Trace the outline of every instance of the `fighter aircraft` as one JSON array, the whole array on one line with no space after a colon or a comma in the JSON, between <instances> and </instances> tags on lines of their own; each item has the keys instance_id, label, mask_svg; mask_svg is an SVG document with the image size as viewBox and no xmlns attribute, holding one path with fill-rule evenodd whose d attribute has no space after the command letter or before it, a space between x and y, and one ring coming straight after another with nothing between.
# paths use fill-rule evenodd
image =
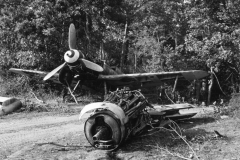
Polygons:
<instances>
[{"instance_id":1,"label":"fighter aircraft","mask_svg":"<svg viewBox=\"0 0 240 160\"><path fill-rule=\"evenodd\" d=\"M92 88L96 88L100 86L104 89L105 95L110 88L116 89L118 87L129 87L130 89L134 89L160 85L162 83L171 79L182 80L180 79L185 79L189 81L196 80L206 77L209 75L207 72L199 70L180 71L168 72L146 73L142 73L126 74L122 73L119 69L113 69L104 62L102 64L98 64L86 59L84 54L79 50L77 50L76 43L76 30L74 24L71 24L69 28L69 36L68 40L69 44L69 50L64 54L64 58L65 62L50 72L45 72L41 71L20 69L15 68L11 68L10 71L13 72L28 76L37 75L43 78L43 81L50 80L56 83L60 83L66 86L77 103L77 101L73 94L77 86L81 85L86 86Z\"/></svg>"},{"instance_id":2,"label":"fighter aircraft","mask_svg":"<svg viewBox=\"0 0 240 160\"><path fill-rule=\"evenodd\" d=\"M86 59L84 54L76 48L76 31L74 26L72 23L69 28L69 49L64 55L65 62L50 72L37 71L33 70L28 70L13 68L10 69L11 72L19 73L27 76L38 75L43 78L44 81L48 80L65 85L77 103L77 101L73 93L79 84L92 88L102 87L104 90L107 96L103 102L97 102L86 105L81 111L80 118L86 115L88 116L84 126L85 136L91 145L99 149L103 149L112 150L118 148L128 137L140 134L148 127L161 126L164 120L188 118L193 116L198 113L189 109L195 109L193 105L188 104L159 106L155 106L151 105L139 90L132 90L145 87L161 85L164 81L175 80L174 88L178 80L184 79L189 81L198 80L208 76L207 72L199 70L180 71L151 73L144 73L124 74L118 69L113 69L104 62L102 64L98 64ZM131 90L122 89L111 92L107 95L108 91L119 87L127 87ZM69 88L74 85L73 89Z\"/></svg>"}]
</instances>

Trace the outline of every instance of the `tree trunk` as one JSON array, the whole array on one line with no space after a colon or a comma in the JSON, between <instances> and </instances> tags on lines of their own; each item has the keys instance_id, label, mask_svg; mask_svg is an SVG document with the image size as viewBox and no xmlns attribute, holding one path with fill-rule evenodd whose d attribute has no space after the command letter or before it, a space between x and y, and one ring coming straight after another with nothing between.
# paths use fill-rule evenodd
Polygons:
<instances>
[{"instance_id":1,"label":"tree trunk","mask_svg":"<svg viewBox=\"0 0 240 160\"><path fill-rule=\"evenodd\" d=\"M92 21L90 16L89 16L87 12L86 13L86 19L85 28L85 32L88 43L86 45L86 56L88 56L90 55L88 55L89 53L89 52L91 44L90 35L89 36L90 31L89 30L91 26L92 28L91 24L91 20Z\"/></svg>"},{"instance_id":2,"label":"tree trunk","mask_svg":"<svg viewBox=\"0 0 240 160\"><path fill-rule=\"evenodd\" d=\"M200 93L201 85L200 80L196 80L196 97L197 103L199 103L200 97Z\"/></svg>"},{"instance_id":3,"label":"tree trunk","mask_svg":"<svg viewBox=\"0 0 240 160\"><path fill-rule=\"evenodd\" d=\"M213 85L214 78L213 73L213 69L211 66L211 73L209 86L208 95L208 104L206 105L209 105L211 101L211 96Z\"/></svg>"},{"instance_id":4,"label":"tree trunk","mask_svg":"<svg viewBox=\"0 0 240 160\"><path fill-rule=\"evenodd\" d=\"M122 45L121 57L120 62L120 68L122 71L123 68L125 57L127 53L127 36L128 28L128 24L127 13L126 15L126 21L125 25L124 34Z\"/></svg>"}]
</instances>

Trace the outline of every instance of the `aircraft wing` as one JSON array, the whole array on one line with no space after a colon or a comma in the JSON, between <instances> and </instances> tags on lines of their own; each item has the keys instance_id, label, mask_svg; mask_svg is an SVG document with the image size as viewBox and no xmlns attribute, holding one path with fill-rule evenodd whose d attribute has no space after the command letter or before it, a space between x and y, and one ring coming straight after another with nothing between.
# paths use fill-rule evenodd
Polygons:
<instances>
[{"instance_id":1,"label":"aircraft wing","mask_svg":"<svg viewBox=\"0 0 240 160\"><path fill-rule=\"evenodd\" d=\"M200 70L191 70L187 71L180 71L168 72L148 73L139 73L129 74L109 75L99 75L98 79L101 80L105 81L109 84L115 86L127 86L133 88L156 86L162 83L162 82L176 79L176 77L180 80L185 79L183 80L193 81L191 80L201 79L208 76L209 74L208 72ZM22 69L12 68L8 71L24 75L30 77L36 76L37 77L42 80L47 74L48 72L39 71L35 70L28 70ZM52 82L60 84L59 78L58 80L59 75L57 72L56 74L52 76L49 80L53 81Z\"/></svg>"},{"instance_id":2,"label":"aircraft wing","mask_svg":"<svg viewBox=\"0 0 240 160\"><path fill-rule=\"evenodd\" d=\"M183 79L190 81L204 78L205 77L209 76L209 73L205 71L199 70L191 70L187 71L180 71L168 72L148 73L140 73L130 74L110 75L99 75L99 79L104 80L109 84L112 85L117 86L121 86L138 87L136 86L146 87L151 86L158 85L162 82L170 80L173 80L177 78L180 80Z\"/></svg>"},{"instance_id":3,"label":"aircraft wing","mask_svg":"<svg viewBox=\"0 0 240 160\"><path fill-rule=\"evenodd\" d=\"M41 80L43 80L43 78L49 73L47 72L40 71L34 70L30 70L20 69L14 68L10 68L9 71L12 72L23 75L30 77L34 77L33 76L37 77ZM49 79L51 81L55 83L61 84L60 83L60 81L58 79L59 74L57 73Z\"/></svg>"}]
</instances>

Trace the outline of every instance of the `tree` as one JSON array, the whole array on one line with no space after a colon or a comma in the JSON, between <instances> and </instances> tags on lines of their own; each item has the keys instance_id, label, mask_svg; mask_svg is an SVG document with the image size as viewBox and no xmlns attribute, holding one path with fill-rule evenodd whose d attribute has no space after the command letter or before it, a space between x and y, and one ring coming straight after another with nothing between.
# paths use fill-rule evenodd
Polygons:
<instances>
[{"instance_id":1,"label":"tree","mask_svg":"<svg viewBox=\"0 0 240 160\"><path fill-rule=\"evenodd\" d=\"M182 70L198 69L209 70L212 66L224 91L229 92L238 92L239 88L239 69L240 65L239 44L240 33L239 26L239 19L240 11L239 7L240 1L219 0L197 0L188 2L181 0L82 0L34 0L30 1L12 0L1 1L0 24L0 52L1 56L0 63L1 68L7 69L11 67L46 70L47 71L51 70L63 62L63 53L68 50L68 28L71 23L75 24L77 31L77 48L83 52L87 58L97 62L104 60L111 65L120 66L126 73L139 72L152 72Z\"/></svg>"},{"instance_id":2,"label":"tree","mask_svg":"<svg viewBox=\"0 0 240 160\"><path fill-rule=\"evenodd\" d=\"M238 1L230 2L232 1L218 1L218 3L211 3L214 1L206 2L205 3L193 4L189 8L188 12L190 28L189 27L189 32L186 36L186 50L195 54L194 58L198 57L202 64L205 62L212 62L207 64L208 68L214 67L219 79L220 83L226 92L231 88L235 91L239 90L239 70L238 72L239 64L239 23L238 19L239 9L237 6L240 2ZM227 77L233 77L230 83L226 84Z\"/></svg>"}]
</instances>

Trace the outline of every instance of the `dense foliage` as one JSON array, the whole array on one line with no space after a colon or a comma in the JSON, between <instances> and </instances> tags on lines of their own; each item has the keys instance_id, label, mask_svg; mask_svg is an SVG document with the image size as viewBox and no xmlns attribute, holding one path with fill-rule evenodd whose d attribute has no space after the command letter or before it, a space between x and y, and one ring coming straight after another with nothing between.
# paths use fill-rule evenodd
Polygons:
<instances>
[{"instance_id":1,"label":"dense foliage","mask_svg":"<svg viewBox=\"0 0 240 160\"><path fill-rule=\"evenodd\" d=\"M68 28L70 23L74 23L77 29L78 49L82 50L88 58L94 61L105 60L111 65L116 65L129 72L134 72L145 71L149 72L181 70L197 69L208 70L212 67L217 75L222 86L225 92L238 92L239 88L239 78L240 56L239 52L240 36L240 0L132 0L0 0L0 53L1 57L0 62L0 69L6 70L12 67L50 71L63 62L63 53L68 50Z\"/></svg>"}]
</instances>

